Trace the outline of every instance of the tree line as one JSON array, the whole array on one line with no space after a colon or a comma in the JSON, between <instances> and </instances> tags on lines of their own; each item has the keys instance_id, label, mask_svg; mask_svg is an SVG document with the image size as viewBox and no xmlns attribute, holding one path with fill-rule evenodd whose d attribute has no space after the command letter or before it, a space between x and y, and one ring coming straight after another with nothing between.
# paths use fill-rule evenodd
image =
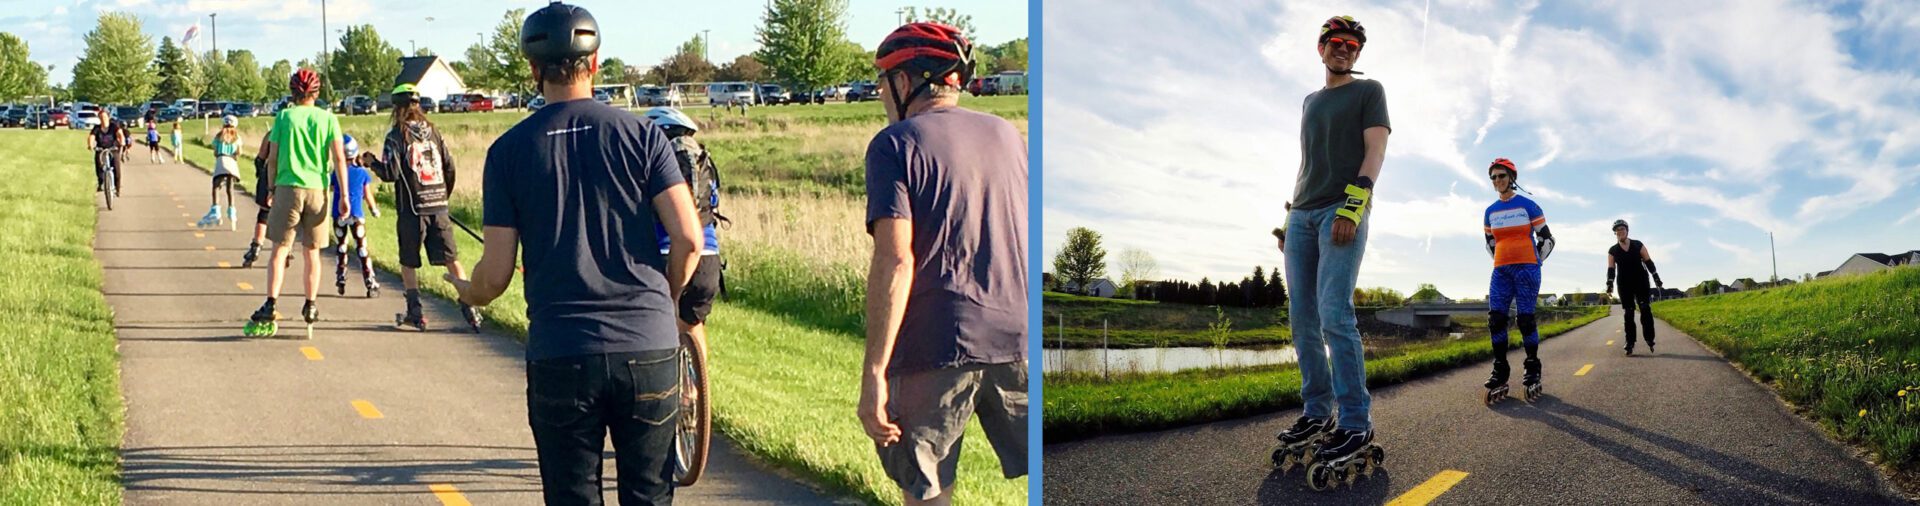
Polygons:
<instances>
[{"instance_id":1,"label":"tree line","mask_svg":"<svg viewBox=\"0 0 1920 506\"><path fill-rule=\"evenodd\" d=\"M157 43L143 31L141 20L129 13L105 12L85 38L84 53L72 69L72 83L67 89L47 86L48 68L30 60L26 40L0 32L0 102L49 92L65 99L124 104L177 99L271 101L285 94L282 80L296 68L310 68L322 74L322 98L330 100L349 94L379 95L390 88L404 53L382 38L370 23L346 28L332 49L295 62L283 59L266 66L247 49L193 53L167 36ZM707 41L696 35L659 63L643 69L609 56L601 61L600 82L636 85L712 81L775 82L799 89L817 89L843 82L873 79L872 52L846 37L847 0L775 0L767 4L755 36L762 48L717 66L707 59ZM519 36L527 9L506 10L487 39L465 48L459 60L447 59L470 89L529 94L534 92L530 68L519 50ZM996 45L976 45L977 76L1005 70L1025 70L1028 56L1025 37ZM909 9L909 20L932 20L951 24L972 35L971 17L952 9ZM414 56L435 55L430 48L416 48Z\"/></svg>"}]
</instances>

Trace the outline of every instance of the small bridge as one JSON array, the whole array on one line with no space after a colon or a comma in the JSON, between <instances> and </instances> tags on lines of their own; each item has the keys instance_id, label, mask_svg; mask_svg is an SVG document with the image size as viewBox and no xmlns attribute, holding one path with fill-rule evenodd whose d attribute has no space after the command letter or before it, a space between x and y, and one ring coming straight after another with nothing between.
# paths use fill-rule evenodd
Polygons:
<instances>
[{"instance_id":1,"label":"small bridge","mask_svg":"<svg viewBox=\"0 0 1920 506\"><path fill-rule=\"evenodd\" d=\"M1486 315L1490 309L1487 303L1415 303L1394 309L1375 312L1375 318L1380 321L1397 325L1422 329L1447 328L1451 323L1451 317L1469 315Z\"/></svg>"}]
</instances>

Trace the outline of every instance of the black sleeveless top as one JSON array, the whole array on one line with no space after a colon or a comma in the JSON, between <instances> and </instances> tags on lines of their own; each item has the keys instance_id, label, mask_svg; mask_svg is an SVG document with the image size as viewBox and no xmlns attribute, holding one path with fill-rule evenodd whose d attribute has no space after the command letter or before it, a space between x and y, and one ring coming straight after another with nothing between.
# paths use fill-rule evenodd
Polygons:
<instances>
[{"instance_id":1,"label":"black sleeveless top","mask_svg":"<svg viewBox=\"0 0 1920 506\"><path fill-rule=\"evenodd\" d=\"M1622 285L1633 283L1639 285L1646 284L1647 274L1642 263L1641 255L1644 248L1643 244L1637 240L1630 240L1628 247L1623 250L1617 242L1610 248L1608 253L1613 259L1617 269L1617 277Z\"/></svg>"}]
</instances>

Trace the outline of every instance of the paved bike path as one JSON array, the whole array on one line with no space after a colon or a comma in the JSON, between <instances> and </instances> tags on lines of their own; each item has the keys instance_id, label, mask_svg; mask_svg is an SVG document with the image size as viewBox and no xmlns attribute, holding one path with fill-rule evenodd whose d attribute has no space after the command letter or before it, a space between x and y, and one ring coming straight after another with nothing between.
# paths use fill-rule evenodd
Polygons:
<instances>
[{"instance_id":1,"label":"paved bike path","mask_svg":"<svg viewBox=\"0 0 1920 506\"><path fill-rule=\"evenodd\" d=\"M286 339L306 332L299 316L305 262L296 259L282 292L280 338L244 339L240 329L268 290L264 260L250 269L239 269L257 207L242 202L240 230L200 230L193 226L208 205L208 175L186 165L152 165L141 151L132 156L122 178L126 187L111 211L100 209L94 250L105 271L105 296L114 309L128 426L121 453L127 504L534 504L540 501L537 462L526 420L523 345L502 334L392 331L393 315L405 308L398 277L382 274L383 291L377 299L363 299L357 272L350 273L347 297L334 296L332 259L323 262L319 321L312 340ZM821 504L839 502L751 462L718 433L707 473L696 486L677 489L677 499L698 504ZM461 321L452 303L428 297L428 315L437 324ZM611 448L605 463L607 501L614 504Z\"/></svg>"},{"instance_id":2,"label":"paved bike path","mask_svg":"<svg viewBox=\"0 0 1920 506\"><path fill-rule=\"evenodd\" d=\"M1511 398L1491 408L1481 403L1490 360L1393 387L1375 389L1372 410L1377 442L1387 450L1384 471L1329 492L1310 492L1300 467L1284 475L1269 463L1276 436L1301 413L1297 410L1158 432L1113 436L1046 446L1044 492L1048 504L1379 504L1398 499L1433 498L1433 504L1909 504L1872 467L1789 411L1775 395L1664 322L1658 322L1659 354L1623 356L1620 311L1542 344L1545 398L1530 405ZM1523 351L1515 350L1512 357L1516 391Z\"/></svg>"}]
</instances>

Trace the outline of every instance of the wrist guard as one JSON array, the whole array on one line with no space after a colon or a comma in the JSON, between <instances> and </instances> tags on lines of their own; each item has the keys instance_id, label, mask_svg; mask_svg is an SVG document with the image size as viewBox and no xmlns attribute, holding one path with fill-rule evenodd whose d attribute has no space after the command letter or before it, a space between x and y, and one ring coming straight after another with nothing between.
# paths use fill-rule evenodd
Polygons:
<instances>
[{"instance_id":1,"label":"wrist guard","mask_svg":"<svg viewBox=\"0 0 1920 506\"><path fill-rule=\"evenodd\" d=\"M1336 211L1336 216L1346 218L1352 221L1356 226L1361 224L1368 207L1371 194L1369 189L1350 184L1345 187L1346 198L1345 202L1340 209Z\"/></svg>"}]
</instances>

